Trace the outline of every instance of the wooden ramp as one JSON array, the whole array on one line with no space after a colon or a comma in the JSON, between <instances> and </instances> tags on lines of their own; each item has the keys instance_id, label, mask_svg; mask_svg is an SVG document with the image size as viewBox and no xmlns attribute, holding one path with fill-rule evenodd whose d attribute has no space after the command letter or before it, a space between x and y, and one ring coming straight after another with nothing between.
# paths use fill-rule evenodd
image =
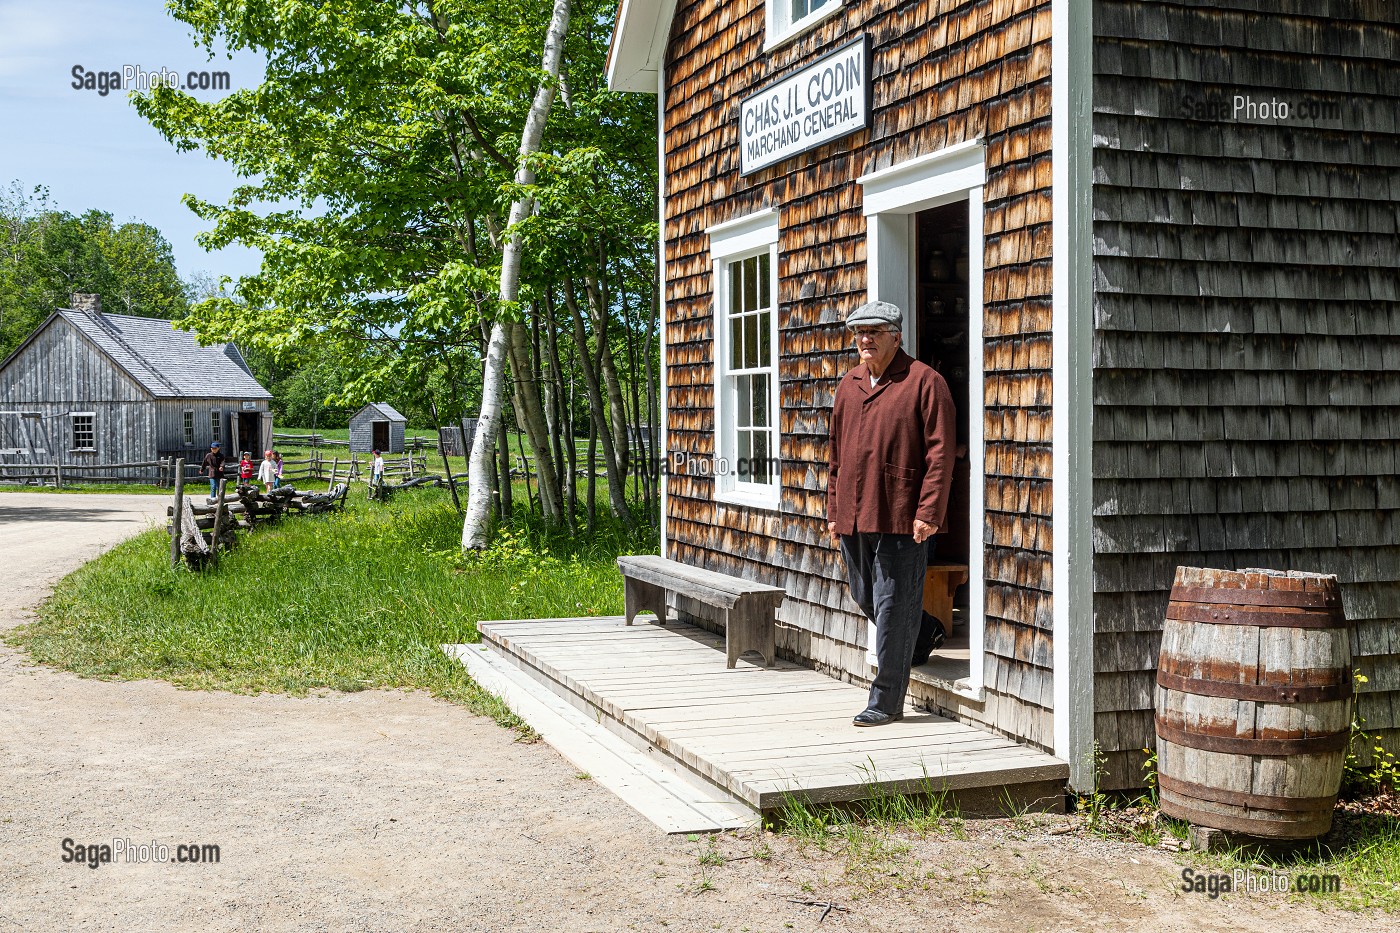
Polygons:
<instances>
[{"instance_id":1,"label":"wooden ramp","mask_svg":"<svg viewBox=\"0 0 1400 933\"><path fill-rule=\"evenodd\" d=\"M640 621L629 628L620 616L588 618L483 622L479 626L483 645L508 659L569 702L619 733L640 739L757 810L775 809L791 794L817 802L855 801L883 793L953 792L966 813L997 813L1011 808L1062 809L1067 763L1001 736L925 712L907 711L903 722L871 729L853 728L850 718L865 707L868 690L784 661L770 669L741 660L737 668L726 670L723 639L694 626L673 622L665 626Z\"/></svg>"}]
</instances>

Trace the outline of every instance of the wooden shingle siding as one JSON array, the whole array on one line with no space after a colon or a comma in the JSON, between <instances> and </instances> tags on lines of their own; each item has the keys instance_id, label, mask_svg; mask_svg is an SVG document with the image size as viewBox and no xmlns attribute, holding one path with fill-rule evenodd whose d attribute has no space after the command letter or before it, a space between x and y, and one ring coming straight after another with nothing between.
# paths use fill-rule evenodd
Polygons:
<instances>
[{"instance_id":1,"label":"wooden shingle siding","mask_svg":"<svg viewBox=\"0 0 1400 933\"><path fill-rule=\"evenodd\" d=\"M1400 228L1395 207L1400 188L1400 9L1383 2L1228 2L1187 4L1096 0L1094 7L1094 483L1096 738L1106 756L1106 788L1138 786L1144 749L1152 744L1152 682L1168 591L1176 565L1318 571L1339 575L1358 668L1372 679L1359 687L1358 712L1394 746L1400 733L1400 400ZM1253 99L1336 104L1336 116L1263 122L1233 118L1235 94ZM1232 104L1225 113L1198 116L1195 103L1223 99Z\"/></svg>"},{"instance_id":2,"label":"wooden shingle siding","mask_svg":"<svg viewBox=\"0 0 1400 933\"><path fill-rule=\"evenodd\" d=\"M1051 744L1050 606L1050 6L1045 0L917 3L853 0L816 29L765 55L763 4L679 0L665 58L664 124L667 408L669 450L714 456L712 285L707 227L767 208L779 209L780 426L783 488L779 512L716 504L707 476L668 477L667 557L786 588L778 646L838 676L866 680L866 623L846 592L843 563L824 532L828 418L837 380L857 362L842 323L846 312L866 299L866 224L857 177L972 139L986 145L984 315L988 517L983 530L987 572L986 702L976 704L916 682L914 695L948 711L1046 747ZM745 177L739 177L738 112L743 97L864 33L870 34L872 97L870 128Z\"/></svg>"}]
</instances>

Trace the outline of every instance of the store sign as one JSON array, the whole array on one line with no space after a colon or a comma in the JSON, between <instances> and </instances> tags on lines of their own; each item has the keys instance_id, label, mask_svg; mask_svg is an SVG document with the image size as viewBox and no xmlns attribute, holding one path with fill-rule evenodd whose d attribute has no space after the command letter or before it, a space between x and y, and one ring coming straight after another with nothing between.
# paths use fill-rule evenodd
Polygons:
<instances>
[{"instance_id":1,"label":"store sign","mask_svg":"<svg viewBox=\"0 0 1400 933\"><path fill-rule=\"evenodd\" d=\"M746 175L866 127L869 113L869 52L867 39L863 37L742 101L740 119L741 175Z\"/></svg>"}]
</instances>

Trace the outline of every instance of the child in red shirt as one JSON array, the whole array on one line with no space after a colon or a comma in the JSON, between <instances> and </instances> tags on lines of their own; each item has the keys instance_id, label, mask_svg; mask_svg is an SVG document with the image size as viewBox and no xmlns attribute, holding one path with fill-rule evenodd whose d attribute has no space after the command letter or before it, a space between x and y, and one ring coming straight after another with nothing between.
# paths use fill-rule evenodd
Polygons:
<instances>
[{"instance_id":1,"label":"child in red shirt","mask_svg":"<svg viewBox=\"0 0 1400 933\"><path fill-rule=\"evenodd\" d=\"M251 481L254 474L254 468L248 452L244 452L241 457L239 467L239 473L240 483L245 484Z\"/></svg>"}]
</instances>

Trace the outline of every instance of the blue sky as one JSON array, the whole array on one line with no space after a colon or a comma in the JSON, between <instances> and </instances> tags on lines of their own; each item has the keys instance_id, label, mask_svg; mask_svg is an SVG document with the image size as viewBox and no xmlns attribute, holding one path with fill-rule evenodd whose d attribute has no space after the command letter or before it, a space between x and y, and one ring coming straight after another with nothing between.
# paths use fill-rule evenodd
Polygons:
<instances>
[{"instance_id":1,"label":"blue sky","mask_svg":"<svg viewBox=\"0 0 1400 933\"><path fill-rule=\"evenodd\" d=\"M110 212L118 223L135 218L159 228L172 245L179 273L185 279L198 270L235 277L258 269L257 253L237 246L209 254L195 242L195 235L206 226L179 201L186 192L217 202L224 201L238 181L230 168L199 153L179 153L137 115L121 89L101 97L96 90L74 90L72 69L78 64L86 71L119 71L127 64L148 71L228 71L234 88L255 86L262 77L262 59L246 53L209 59L193 42L185 25L168 16L160 0L0 0L0 187L19 179L27 190L44 184L57 208L79 214L91 207Z\"/></svg>"}]
</instances>

